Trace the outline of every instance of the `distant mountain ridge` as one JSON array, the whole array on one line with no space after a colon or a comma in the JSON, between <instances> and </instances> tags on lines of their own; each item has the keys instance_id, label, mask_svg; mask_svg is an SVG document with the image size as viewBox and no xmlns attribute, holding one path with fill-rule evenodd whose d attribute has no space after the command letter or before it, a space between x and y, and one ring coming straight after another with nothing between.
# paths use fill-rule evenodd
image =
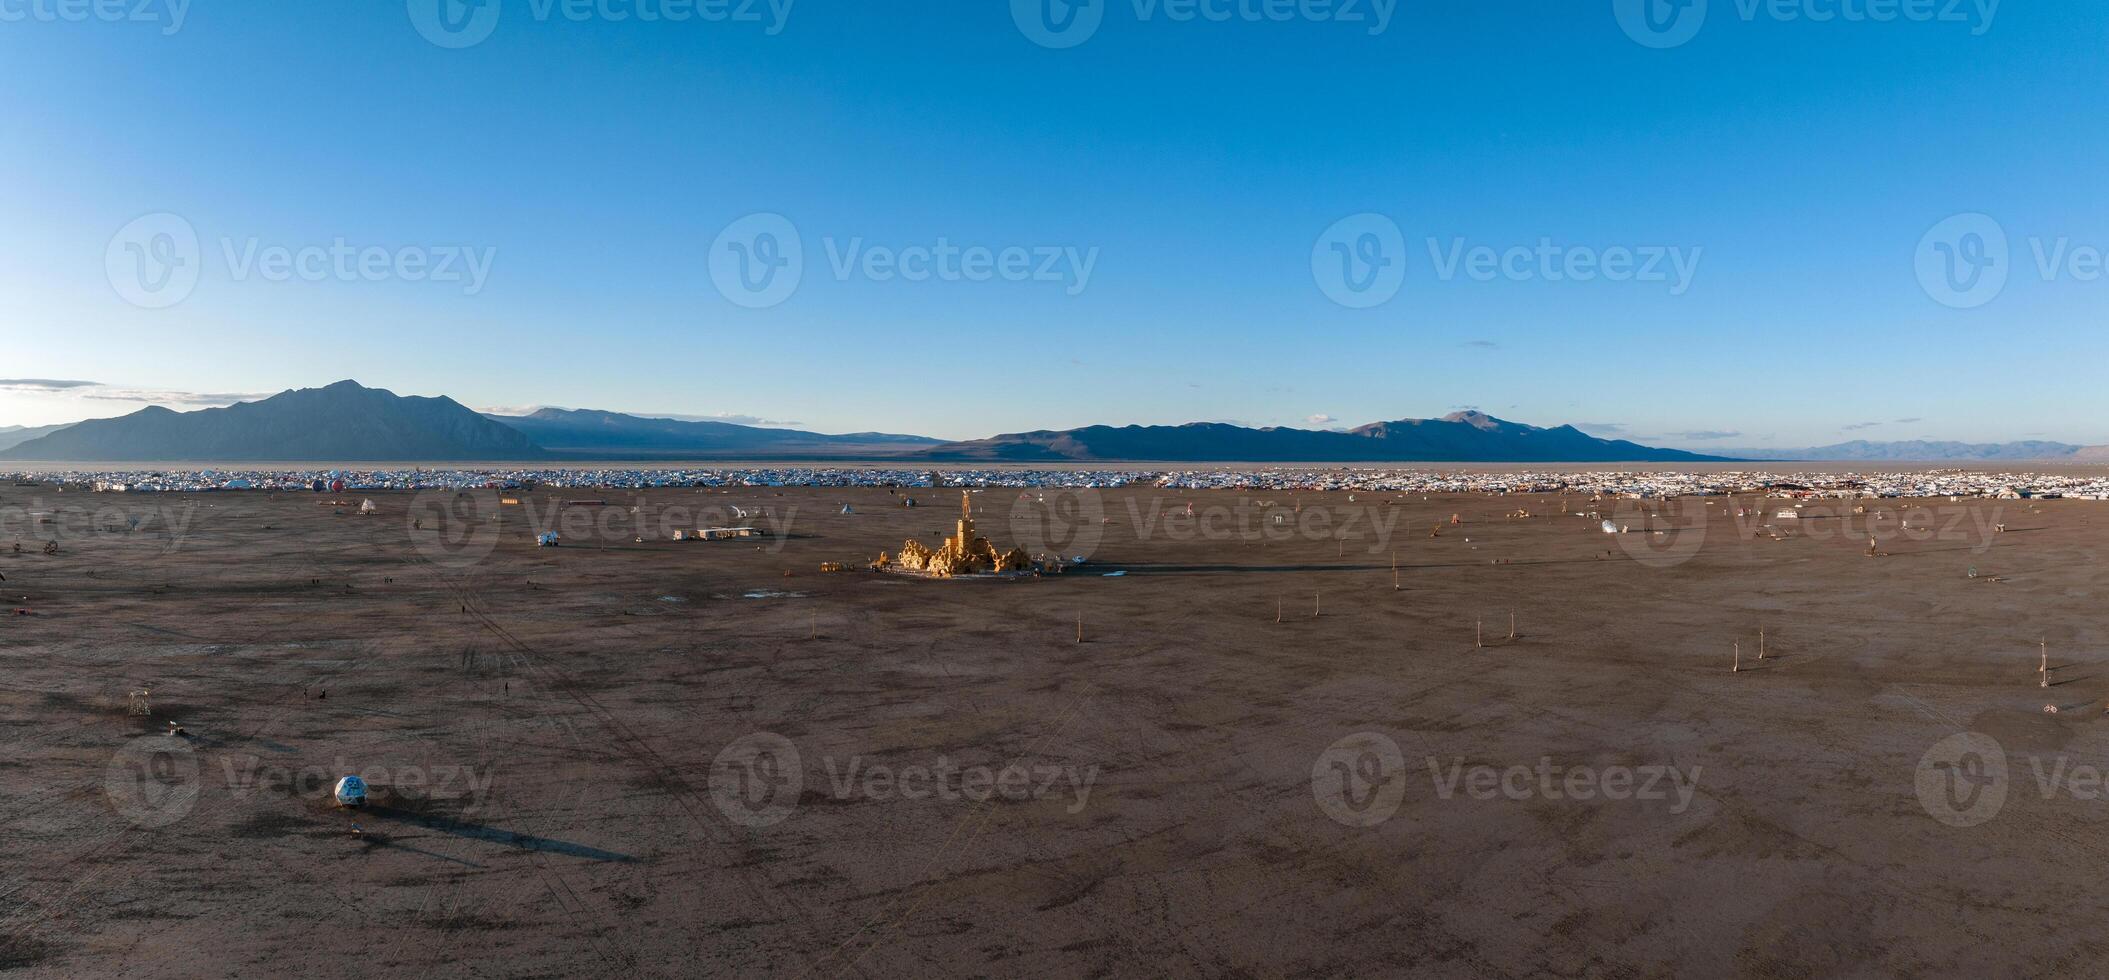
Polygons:
<instances>
[{"instance_id":1,"label":"distant mountain ridge","mask_svg":"<svg viewBox=\"0 0 2109 980\"><path fill-rule=\"evenodd\" d=\"M64 423L55 425L37 426L0 426L0 453L20 444L66 428L75 423Z\"/></svg>"},{"instance_id":2,"label":"distant mountain ridge","mask_svg":"<svg viewBox=\"0 0 2109 980\"><path fill-rule=\"evenodd\" d=\"M1009 462L1148 461L1183 462L1718 462L1720 457L1591 437L1570 425L1542 428L1503 420L1472 410L1433 420L1413 419L1375 423L1344 431L1310 430L1280 427L1253 428L1223 423L1195 423L1173 426L1091 426L1069 430L1016 433L937 446L919 455L938 460Z\"/></svg>"},{"instance_id":3,"label":"distant mountain ridge","mask_svg":"<svg viewBox=\"0 0 2109 980\"><path fill-rule=\"evenodd\" d=\"M2045 461L2064 460L2081 461L2109 459L2109 447L2089 447L2049 441L2018 441L2002 443L1973 443L1920 440L1880 442L1857 440L1827 446L1798 449L1729 449L1722 452L1744 459L1775 461L1803 460L1808 461Z\"/></svg>"},{"instance_id":4,"label":"distant mountain ridge","mask_svg":"<svg viewBox=\"0 0 2109 980\"><path fill-rule=\"evenodd\" d=\"M524 416L485 414L487 418L521 432L542 447L555 453L634 458L706 456L801 456L886 455L941 444L941 440L926 437L869 432L834 435L791 429L768 428L720 421L658 418L603 411L545 408Z\"/></svg>"},{"instance_id":5,"label":"distant mountain ridge","mask_svg":"<svg viewBox=\"0 0 2109 980\"><path fill-rule=\"evenodd\" d=\"M400 396L345 380L322 388L290 390L258 401L183 413L156 406L116 418L84 421L4 450L11 459L75 461L423 461L530 460L546 458L548 453L517 431L489 420L446 397Z\"/></svg>"},{"instance_id":6,"label":"distant mountain ridge","mask_svg":"<svg viewBox=\"0 0 2109 980\"><path fill-rule=\"evenodd\" d=\"M1084 427L1003 434L983 439L947 442L920 436L867 432L835 435L711 420L659 418L604 411L545 408L523 416L480 414L447 397L403 396L344 380L322 388L291 390L253 402L184 413L154 406L122 417L43 427L0 427L0 458L46 461L115 462L197 461L486 462L559 460L802 459L872 460L899 464L1117 462L1380 463L1681 463L1735 461L1995 461L2109 462L2109 449L2038 440L1988 444L1935 441L1853 442L1803 449L1730 449L1704 454L1589 436L1570 424L1545 429L1466 410L1442 418L1379 422L1343 431L1210 423Z\"/></svg>"}]
</instances>

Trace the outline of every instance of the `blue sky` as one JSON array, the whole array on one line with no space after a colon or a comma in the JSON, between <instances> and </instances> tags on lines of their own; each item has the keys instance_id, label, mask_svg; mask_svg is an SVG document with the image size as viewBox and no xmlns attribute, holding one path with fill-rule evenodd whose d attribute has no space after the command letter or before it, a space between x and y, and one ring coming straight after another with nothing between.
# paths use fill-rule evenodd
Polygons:
<instances>
[{"instance_id":1,"label":"blue sky","mask_svg":"<svg viewBox=\"0 0 2109 980\"><path fill-rule=\"evenodd\" d=\"M1629 34L1612 0L1397 4L1379 31L1376 0L1329 4L1207 0L1189 20L1177 0L1098 0L1096 29L1071 47L1042 46L1020 4L798 0L794 3L504 0L443 47L417 27L443 0L190 4L149 0L143 21L98 18L83 0L0 0L0 187L1 424L40 424L352 379L483 407L547 404L961 436L1105 422L1350 425L1476 407L1506 418L1702 449L1908 438L2109 440L2107 277L2109 154L2109 11L2095 5L1714 0L1671 34ZM713 275L765 257L756 228L804 254L795 289L751 295ZM1928 254L1967 274L1991 238L2002 286L1962 293L1921 276ZM196 283L138 301L143 260L192 259ZM1389 285L1342 294L1343 258L1377 254L1402 273ZM167 217L196 236L194 252L162 253ZM1607 269L1636 256L1627 274L1549 281L1562 268ZM26 379L96 382L54 390Z\"/></svg>"}]
</instances>

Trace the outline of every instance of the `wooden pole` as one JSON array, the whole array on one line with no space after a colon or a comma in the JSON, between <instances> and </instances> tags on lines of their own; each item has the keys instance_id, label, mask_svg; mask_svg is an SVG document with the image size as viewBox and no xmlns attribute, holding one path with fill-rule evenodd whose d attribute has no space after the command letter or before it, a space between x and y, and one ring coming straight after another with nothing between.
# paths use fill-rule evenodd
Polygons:
<instances>
[{"instance_id":1,"label":"wooden pole","mask_svg":"<svg viewBox=\"0 0 2109 980\"><path fill-rule=\"evenodd\" d=\"M1083 633L1081 612L1078 612L1076 618L1076 643L1081 644L1083 641Z\"/></svg>"},{"instance_id":2,"label":"wooden pole","mask_svg":"<svg viewBox=\"0 0 2109 980\"><path fill-rule=\"evenodd\" d=\"M1283 600L1278 595L1277 600L1277 616L1275 622L1278 624L1283 621Z\"/></svg>"},{"instance_id":3,"label":"wooden pole","mask_svg":"<svg viewBox=\"0 0 2109 980\"><path fill-rule=\"evenodd\" d=\"M1483 648L1483 622L1475 619L1475 648Z\"/></svg>"},{"instance_id":4,"label":"wooden pole","mask_svg":"<svg viewBox=\"0 0 2109 980\"><path fill-rule=\"evenodd\" d=\"M1761 662L1766 656L1766 637L1764 627L1760 628L1760 648L1758 652L1758 658Z\"/></svg>"},{"instance_id":5,"label":"wooden pole","mask_svg":"<svg viewBox=\"0 0 2109 980\"><path fill-rule=\"evenodd\" d=\"M1510 630L1507 638L1513 641L1516 637L1516 618L1513 610L1510 615Z\"/></svg>"},{"instance_id":6,"label":"wooden pole","mask_svg":"<svg viewBox=\"0 0 2109 980\"><path fill-rule=\"evenodd\" d=\"M1314 593L1314 606L1313 619L1317 618L1321 615L1320 606L1320 593Z\"/></svg>"},{"instance_id":7,"label":"wooden pole","mask_svg":"<svg viewBox=\"0 0 2109 980\"><path fill-rule=\"evenodd\" d=\"M1736 640L1734 651L1734 659L1732 663L1732 672L1740 672L1740 643Z\"/></svg>"},{"instance_id":8,"label":"wooden pole","mask_svg":"<svg viewBox=\"0 0 2109 980\"><path fill-rule=\"evenodd\" d=\"M1396 551L1395 551L1392 557L1392 569L1394 577L1394 587L1395 591L1400 590L1401 586L1400 581L1400 577Z\"/></svg>"}]
</instances>

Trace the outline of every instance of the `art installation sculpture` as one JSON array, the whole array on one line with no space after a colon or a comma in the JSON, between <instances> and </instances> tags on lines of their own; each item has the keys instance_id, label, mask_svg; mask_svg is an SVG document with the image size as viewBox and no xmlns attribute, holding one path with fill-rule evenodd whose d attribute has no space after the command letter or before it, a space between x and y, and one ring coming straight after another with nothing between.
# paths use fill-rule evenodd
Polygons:
<instances>
[{"instance_id":1,"label":"art installation sculpture","mask_svg":"<svg viewBox=\"0 0 2109 980\"><path fill-rule=\"evenodd\" d=\"M896 568L937 577L950 577L964 574L1017 572L1031 569L1031 558L1021 547L999 554L987 538L977 535L971 512L971 500L966 491L962 491L962 508L955 535L947 538L936 551L913 539L906 541L895 558L882 553L872 566L879 569Z\"/></svg>"}]
</instances>

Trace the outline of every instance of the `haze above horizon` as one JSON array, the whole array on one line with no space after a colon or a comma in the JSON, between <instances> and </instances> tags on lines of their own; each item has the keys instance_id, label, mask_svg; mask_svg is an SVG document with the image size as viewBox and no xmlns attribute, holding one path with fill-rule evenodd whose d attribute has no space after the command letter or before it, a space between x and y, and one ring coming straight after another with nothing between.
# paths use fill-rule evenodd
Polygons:
<instances>
[{"instance_id":1,"label":"haze above horizon","mask_svg":"<svg viewBox=\"0 0 2109 980\"><path fill-rule=\"evenodd\" d=\"M1213 421L1329 429L1476 408L1508 420L1702 452L1906 439L2109 443L2109 397L2091 375L2109 351L2102 329L2105 131L2083 97L2109 79L2109 14L2075 5L1837 3L1827 0L1646 10L1644 3L1421 5L1150 0L899 7L834 0L719 5L658 0L459 0L220 7L152 0L105 21L91 6L28 2L0 21L0 69L17 107L0 125L1 326L17 351L0 382L0 425L38 425L123 414L147 404L196 409L351 377L404 394L447 395L478 409L552 405L840 432L912 433L954 439L1087 425Z\"/></svg>"}]
</instances>

